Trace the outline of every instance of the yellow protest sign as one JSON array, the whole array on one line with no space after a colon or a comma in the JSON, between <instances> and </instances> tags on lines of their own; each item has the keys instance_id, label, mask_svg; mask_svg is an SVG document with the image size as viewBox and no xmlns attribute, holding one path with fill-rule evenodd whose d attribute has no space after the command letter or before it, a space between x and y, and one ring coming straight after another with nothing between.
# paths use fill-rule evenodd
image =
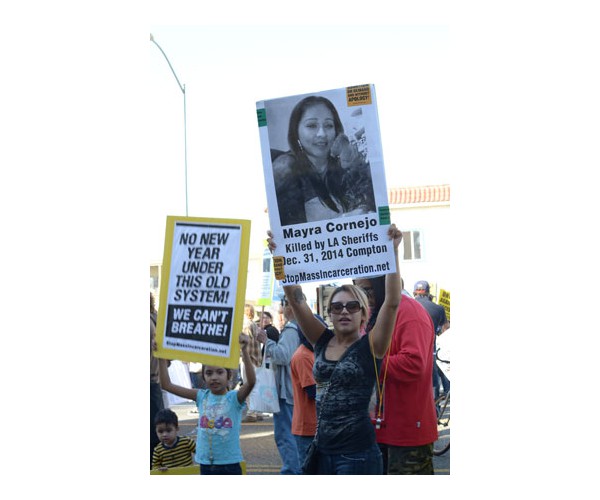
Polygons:
<instances>
[{"instance_id":1,"label":"yellow protest sign","mask_svg":"<svg viewBox=\"0 0 600 500\"><path fill-rule=\"evenodd\" d=\"M442 289L440 289L440 291L439 304L443 306L445 310L447 320L450 321L450 292Z\"/></svg>"},{"instance_id":2,"label":"yellow protest sign","mask_svg":"<svg viewBox=\"0 0 600 500\"><path fill-rule=\"evenodd\" d=\"M151 475L200 475L200 466L197 464L192 466L180 467L173 467L166 470L152 469L150 472Z\"/></svg>"},{"instance_id":3,"label":"yellow protest sign","mask_svg":"<svg viewBox=\"0 0 600 500\"><path fill-rule=\"evenodd\" d=\"M161 282L160 301L156 337L158 348L155 357L202 363L236 369L239 364L239 334L242 330L249 251L250 220L216 219L168 216L167 221Z\"/></svg>"},{"instance_id":4,"label":"yellow protest sign","mask_svg":"<svg viewBox=\"0 0 600 500\"><path fill-rule=\"evenodd\" d=\"M268 248L265 248L263 252L263 271L261 288L260 292L260 296L257 301L257 306L267 306L271 305L272 301L273 289L275 280L274 279L274 274L272 268L272 257Z\"/></svg>"},{"instance_id":5,"label":"yellow protest sign","mask_svg":"<svg viewBox=\"0 0 600 500\"><path fill-rule=\"evenodd\" d=\"M183 467L176 467L170 468L164 471L157 469L152 469L150 472L151 475L200 475L200 466L197 464L189 466ZM246 467L246 462L242 461L240 464L242 470L242 474L245 475L247 474Z\"/></svg>"}]
</instances>

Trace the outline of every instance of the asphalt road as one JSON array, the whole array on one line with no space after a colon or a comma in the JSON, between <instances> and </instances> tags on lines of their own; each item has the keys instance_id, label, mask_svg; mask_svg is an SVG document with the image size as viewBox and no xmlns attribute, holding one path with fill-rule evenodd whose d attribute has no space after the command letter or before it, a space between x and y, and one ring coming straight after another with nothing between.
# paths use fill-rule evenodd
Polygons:
<instances>
[{"instance_id":1,"label":"asphalt road","mask_svg":"<svg viewBox=\"0 0 600 500\"><path fill-rule=\"evenodd\" d=\"M263 421L242 424L241 441L242 452L246 461L247 475L277 475L281 467L281 461L274 441L273 428L273 421L271 416L265 416ZM170 408L178 414L180 429L180 435L186 435L195 437L198 414L192 412L195 408L195 404L191 403L187 404L175 405ZM450 470L450 451L439 457L434 457L435 475L450 475Z\"/></svg>"}]
</instances>

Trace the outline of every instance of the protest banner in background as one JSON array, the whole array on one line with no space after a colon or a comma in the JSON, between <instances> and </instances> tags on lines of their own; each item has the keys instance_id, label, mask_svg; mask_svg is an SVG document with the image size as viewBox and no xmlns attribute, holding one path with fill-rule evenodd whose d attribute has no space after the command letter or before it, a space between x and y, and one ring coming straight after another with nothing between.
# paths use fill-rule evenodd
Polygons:
<instances>
[{"instance_id":1,"label":"protest banner in background","mask_svg":"<svg viewBox=\"0 0 600 500\"><path fill-rule=\"evenodd\" d=\"M158 312L156 357L197 362L237 369L239 363L239 334L242 330L249 250L250 220L212 219L168 216L167 222L161 282L160 307Z\"/></svg>"},{"instance_id":2,"label":"protest banner in background","mask_svg":"<svg viewBox=\"0 0 600 500\"><path fill-rule=\"evenodd\" d=\"M395 272L394 246L387 236L390 217L374 85L368 84L257 102L257 113L270 224L277 247L273 253L275 277L285 285L317 281L328 281Z\"/></svg>"},{"instance_id":3,"label":"protest banner in background","mask_svg":"<svg viewBox=\"0 0 600 500\"><path fill-rule=\"evenodd\" d=\"M268 248L265 248L263 252L263 267L261 288L260 292L260 296L257 301L257 305L262 306L267 306L271 305L274 288L274 276L272 268L272 257Z\"/></svg>"},{"instance_id":4,"label":"protest banner in background","mask_svg":"<svg viewBox=\"0 0 600 500\"><path fill-rule=\"evenodd\" d=\"M440 289L440 295L438 303L444 307L446 315L447 320L450 321L450 292L442 289Z\"/></svg>"}]
</instances>

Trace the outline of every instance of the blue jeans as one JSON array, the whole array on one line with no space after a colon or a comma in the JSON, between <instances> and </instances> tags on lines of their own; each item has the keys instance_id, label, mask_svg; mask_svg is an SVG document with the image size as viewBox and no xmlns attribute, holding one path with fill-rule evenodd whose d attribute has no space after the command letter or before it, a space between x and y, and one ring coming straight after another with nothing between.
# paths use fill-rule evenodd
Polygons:
<instances>
[{"instance_id":1,"label":"blue jeans","mask_svg":"<svg viewBox=\"0 0 600 500\"><path fill-rule=\"evenodd\" d=\"M450 381L445 375L443 371L438 367L438 372L439 378L442 384L443 391L446 393L450 390Z\"/></svg>"},{"instance_id":2,"label":"blue jeans","mask_svg":"<svg viewBox=\"0 0 600 500\"><path fill-rule=\"evenodd\" d=\"M344 454L338 454L330 455L319 453L318 475L379 475L383 474L383 461L381 452L377 444L373 443L371 447L366 450L359 452Z\"/></svg>"},{"instance_id":3,"label":"blue jeans","mask_svg":"<svg viewBox=\"0 0 600 500\"><path fill-rule=\"evenodd\" d=\"M433 393L434 401L438 399L440 395L440 379L437 365L435 361L435 354L434 356L434 361L432 369L432 375Z\"/></svg>"},{"instance_id":4,"label":"blue jeans","mask_svg":"<svg viewBox=\"0 0 600 500\"><path fill-rule=\"evenodd\" d=\"M208 465L200 464L200 475L242 475L242 471L240 463L233 463L235 464Z\"/></svg>"},{"instance_id":5,"label":"blue jeans","mask_svg":"<svg viewBox=\"0 0 600 500\"><path fill-rule=\"evenodd\" d=\"M311 436L306 436L294 435L296 442L298 454L298 458L300 466L301 467L304 461L309 446L315 437Z\"/></svg>"},{"instance_id":6,"label":"blue jeans","mask_svg":"<svg viewBox=\"0 0 600 500\"><path fill-rule=\"evenodd\" d=\"M279 398L280 411L273 414L274 430L274 438L283 464L281 469L280 474L301 474L301 468L298 459L298 453L295 439L291 432L291 427L293 411L293 405L287 403L285 399Z\"/></svg>"}]
</instances>

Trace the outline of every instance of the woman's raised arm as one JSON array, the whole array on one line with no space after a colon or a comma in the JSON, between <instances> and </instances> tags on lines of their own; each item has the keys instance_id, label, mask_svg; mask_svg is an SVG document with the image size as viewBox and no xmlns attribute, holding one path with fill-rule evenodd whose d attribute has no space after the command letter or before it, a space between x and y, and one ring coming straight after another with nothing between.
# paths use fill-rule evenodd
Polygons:
<instances>
[{"instance_id":1,"label":"woman's raised arm","mask_svg":"<svg viewBox=\"0 0 600 500\"><path fill-rule=\"evenodd\" d=\"M314 346L326 327L314 315L307 303L305 295L303 294L301 286L297 285L287 285L283 287L286 298L294 313L295 319L303 333ZM271 254L277 245L273 239L273 233L269 229L267 232L268 236L267 241Z\"/></svg>"},{"instance_id":2,"label":"woman's raised arm","mask_svg":"<svg viewBox=\"0 0 600 500\"><path fill-rule=\"evenodd\" d=\"M386 274L385 283L385 298L377 316L375 324L371 332L373 353L378 358L383 358L391 341L392 336L394 329L397 311L401 298L401 285L398 254L398 247L402 239L402 233L393 223L388 230L388 235L393 241L396 264L396 273Z\"/></svg>"},{"instance_id":3,"label":"woman's raised arm","mask_svg":"<svg viewBox=\"0 0 600 500\"><path fill-rule=\"evenodd\" d=\"M292 308L296 320L302 332L312 345L316 344L321 335L326 328L323 323L316 318L313 312L307 304L305 295L303 294L301 286L297 285L287 285L282 288L284 288L286 299Z\"/></svg>"}]
</instances>

